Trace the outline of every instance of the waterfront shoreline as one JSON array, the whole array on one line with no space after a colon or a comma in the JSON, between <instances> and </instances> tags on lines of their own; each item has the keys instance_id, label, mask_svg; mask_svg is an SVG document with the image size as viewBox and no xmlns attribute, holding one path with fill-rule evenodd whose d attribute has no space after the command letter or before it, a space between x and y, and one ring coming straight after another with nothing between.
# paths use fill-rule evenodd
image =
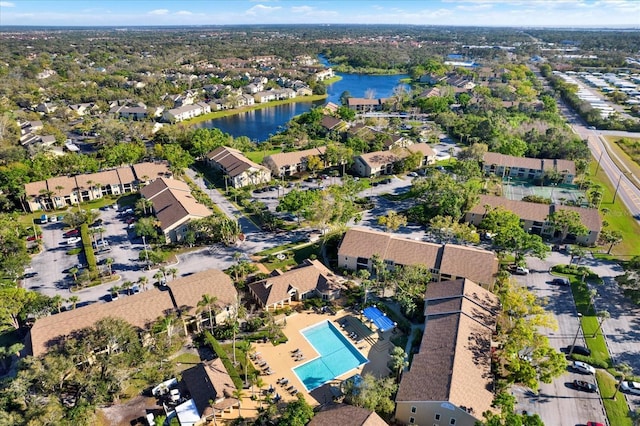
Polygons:
<instances>
[{"instance_id":1,"label":"waterfront shoreline","mask_svg":"<svg viewBox=\"0 0 640 426\"><path fill-rule=\"evenodd\" d=\"M192 125L219 118L227 117L239 114L244 112L272 107L275 106L301 102L313 102L325 99L329 96L326 94L322 95L313 95L284 100L272 101L266 103L262 103L229 110L217 111L195 117L191 119L182 121L181 123L191 126Z\"/></svg>"}]
</instances>

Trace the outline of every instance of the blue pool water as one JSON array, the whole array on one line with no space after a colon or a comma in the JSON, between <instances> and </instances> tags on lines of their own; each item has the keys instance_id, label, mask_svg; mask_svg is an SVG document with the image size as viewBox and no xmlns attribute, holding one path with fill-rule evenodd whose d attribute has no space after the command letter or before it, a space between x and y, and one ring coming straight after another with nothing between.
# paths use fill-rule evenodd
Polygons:
<instances>
[{"instance_id":1,"label":"blue pool water","mask_svg":"<svg viewBox=\"0 0 640 426\"><path fill-rule=\"evenodd\" d=\"M327 321L301 331L304 336L321 356L293 369L295 373L305 386L308 391L315 389L327 382L363 364L368 361L331 322Z\"/></svg>"}]
</instances>

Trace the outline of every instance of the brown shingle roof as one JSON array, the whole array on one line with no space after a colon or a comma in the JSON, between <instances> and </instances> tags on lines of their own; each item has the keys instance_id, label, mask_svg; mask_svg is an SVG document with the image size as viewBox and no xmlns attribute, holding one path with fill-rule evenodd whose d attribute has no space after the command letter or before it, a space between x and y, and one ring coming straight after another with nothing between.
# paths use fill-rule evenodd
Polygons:
<instances>
[{"instance_id":1,"label":"brown shingle roof","mask_svg":"<svg viewBox=\"0 0 640 426\"><path fill-rule=\"evenodd\" d=\"M116 170L109 170L100 172L88 174L84 174L76 176L76 179L79 187L84 189L88 189L91 187L96 187L96 183L104 186L113 184L118 185L121 183L118 174Z\"/></svg>"},{"instance_id":2,"label":"brown shingle roof","mask_svg":"<svg viewBox=\"0 0 640 426\"><path fill-rule=\"evenodd\" d=\"M142 196L152 201L156 216L160 222L161 229L166 232L189 217L204 218L213 213L205 206L197 202L191 194L189 186L185 183L174 179L159 178L150 184L139 190Z\"/></svg>"},{"instance_id":3,"label":"brown shingle roof","mask_svg":"<svg viewBox=\"0 0 640 426\"><path fill-rule=\"evenodd\" d=\"M322 406L307 425L312 426L387 426L388 424L376 413L364 408L354 406L345 404L328 404Z\"/></svg>"},{"instance_id":4,"label":"brown shingle roof","mask_svg":"<svg viewBox=\"0 0 640 426\"><path fill-rule=\"evenodd\" d=\"M359 156L363 162L367 164L372 168L374 168L383 165L390 164L394 163L407 156L407 152L403 151L394 152L386 150L384 151L379 151L362 154Z\"/></svg>"},{"instance_id":5,"label":"brown shingle roof","mask_svg":"<svg viewBox=\"0 0 640 426\"><path fill-rule=\"evenodd\" d=\"M457 277L464 277L485 284L493 282L498 272L498 260L495 253L482 249L451 244L445 244L443 252L440 267L440 272L446 274Z\"/></svg>"},{"instance_id":6,"label":"brown shingle roof","mask_svg":"<svg viewBox=\"0 0 640 426\"><path fill-rule=\"evenodd\" d=\"M144 163L133 164L133 170L138 181L154 180L161 177L167 177L171 175L167 162L144 162Z\"/></svg>"},{"instance_id":7,"label":"brown shingle roof","mask_svg":"<svg viewBox=\"0 0 640 426\"><path fill-rule=\"evenodd\" d=\"M303 162L303 158L304 159L310 156L321 156L325 154L326 150L326 146L323 146L315 148L300 151L296 151L284 153L273 154L265 158L265 160L270 159L278 169L279 169L285 166L295 165Z\"/></svg>"},{"instance_id":8,"label":"brown shingle roof","mask_svg":"<svg viewBox=\"0 0 640 426\"><path fill-rule=\"evenodd\" d=\"M199 413L202 416L207 408L211 407L210 401L213 401L213 406L223 403L226 407L230 403L233 405L239 401L232 396L236 388L220 358L204 363L201 363L196 366L182 372L182 379L189 391Z\"/></svg>"},{"instance_id":9,"label":"brown shingle roof","mask_svg":"<svg viewBox=\"0 0 640 426\"><path fill-rule=\"evenodd\" d=\"M335 117L329 116L323 116L321 120L321 126L322 126L328 130L331 130L344 124L342 120Z\"/></svg>"},{"instance_id":10,"label":"brown shingle roof","mask_svg":"<svg viewBox=\"0 0 640 426\"><path fill-rule=\"evenodd\" d=\"M431 269L439 269L440 273L460 277L465 277L484 284L489 284L493 282L498 268L498 260L493 252L475 248L450 244L444 245L430 243L403 238L387 233L356 228L352 228L347 231L340 245L338 255L340 256L372 258L375 253L385 260L390 260L399 265L406 265L423 264Z\"/></svg>"},{"instance_id":11,"label":"brown shingle roof","mask_svg":"<svg viewBox=\"0 0 640 426\"><path fill-rule=\"evenodd\" d=\"M262 170L266 168L255 163L247 158L239 151L235 149L223 146L217 148L206 155L209 160L218 163L226 172L231 178L238 176L248 169L253 168Z\"/></svg>"},{"instance_id":12,"label":"brown shingle roof","mask_svg":"<svg viewBox=\"0 0 640 426\"><path fill-rule=\"evenodd\" d=\"M101 319L108 317L120 318L140 329L145 329L159 317L175 310L170 292L164 289L153 288L138 294L122 297L115 301L107 303L96 303L54 315L38 319L29 332L28 340L31 345L31 352L35 357L47 352L49 348L65 336L69 336L74 332L91 326ZM236 290L228 276L220 271L211 269L178 279L169 283L168 287L171 291L176 304L185 312L194 313L198 302L204 294L209 294L218 298L218 306L224 306L235 303L237 296Z\"/></svg>"},{"instance_id":13,"label":"brown shingle roof","mask_svg":"<svg viewBox=\"0 0 640 426\"><path fill-rule=\"evenodd\" d=\"M486 166L491 164L513 168L514 167L545 171L546 170L555 170L561 173L568 173L575 176L575 164L572 160L554 159L544 159L521 157L506 155L493 152L484 153L483 162Z\"/></svg>"},{"instance_id":14,"label":"brown shingle roof","mask_svg":"<svg viewBox=\"0 0 640 426\"><path fill-rule=\"evenodd\" d=\"M339 284L335 280L333 273L317 260L306 260L303 264L280 275L270 277L264 280L250 284L250 289L263 306L270 306L281 301L289 299L291 291L296 290L298 294L303 294L312 291L316 289L321 292L325 292L330 290L339 288Z\"/></svg>"},{"instance_id":15,"label":"brown shingle roof","mask_svg":"<svg viewBox=\"0 0 640 426\"><path fill-rule=\"evenodd\" d=\"M493 310L498 306L497 297L469 280L457 280L429 284L427 288L425 309L426 315L425 328L419 353L415 355L409 371L403 375L396 398L397 402L408 401L448 401L458 406L463 406L472 409L471 414L480 419L483 412L491 409L491 404L493 400L490 350L491 338L495 325L495 314Z\"/></svg>"},{"instance_id":16,"label":"brown shingle roof","mask_svg":"<svg viewBox=\"0 0 640 426\"><path fill-rule=\"evenodd\" d=\"M514 213L522 219L532 221L545 222L554 209L574 211L580 213L581 222L588 228L593 231L599 232L602 227L602 221L597 209L560 205L552 205L507 199L502 197L489 195L480 195L478 203L469 212L479 215L484 215L486 212L485 206L487 205L494 208L501 207Z\"/></svg>"},{"instance_id":17,"label":"brown shingle roof","mask_svg":"<svg viewBox=\"0 0 640 426\"><path fill-rule=\"evenodd\" d=\"M407 148L407 149L412 152L421 152L424 157L428 157L435 156L436 154L434 150L426 143L416 143L411 145L410 144Z\"/></svg>"}]
</instances>

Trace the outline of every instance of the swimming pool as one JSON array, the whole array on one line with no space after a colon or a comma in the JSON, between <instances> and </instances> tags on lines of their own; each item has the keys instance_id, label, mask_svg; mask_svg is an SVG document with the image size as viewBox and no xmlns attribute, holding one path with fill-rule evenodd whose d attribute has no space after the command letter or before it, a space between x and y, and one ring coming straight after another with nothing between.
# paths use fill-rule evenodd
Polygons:
<instances>
[{"instance_id":1,"label":"swimming pool","mask_svg":"<svg viewBox=\"0 0 640 426\"><path fill-rule=\"evenodd\" d=\"M326 321L300 331L321 356L293 369L296 374L308 391L315 389L327 382L369 361L362 355L330 321Z\"/></svg>"}]
</instances>

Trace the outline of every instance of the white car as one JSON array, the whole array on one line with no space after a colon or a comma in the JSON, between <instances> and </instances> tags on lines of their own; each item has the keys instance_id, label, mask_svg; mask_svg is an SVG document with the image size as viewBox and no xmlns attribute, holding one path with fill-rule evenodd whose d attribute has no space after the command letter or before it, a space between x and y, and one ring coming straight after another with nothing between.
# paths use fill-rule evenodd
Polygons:
<instances>
[{"instance_id":1,"label":"white car","mask_svg":"<svg viewBox=\"0 0 640 426\"><path fill-rule=\"evenodd\" d=\"M70 237L72 238L68 238L66 241L67 244L70 245L76 244L82 241L82 238L80 237Z\"/></svg>"},{"instance_id":2,"label":"white car","mask_svg":"<svg viewBox=\"0 0 640 426\"><path fill-rule=\"evenodd\" d=\"M622 391L637 395L640 395L640 383L636 382L627 381L623 381L620 387Z\"/></svg>"},{"instance_id":3,"label":"white car","mask_svg":"<svg viewBox=\"0 0 640 426\"><path fill-rule=\"evenodd\" d=\"M573 364L573 369L586 374L591 374L591 375L595 374L596 371L594 367L586 363L578 361L574 361Z\"/></svg>"},{"instance_id":4,"label":"white car","mask_svg":"<svg viewBox=\"0 0 640 426\"><path fill-rule=\"evenodd\" d=\"M529 269L525 267L519 266L515 268L515 274L520 275L525 275L529 274Z\"/></svg>"}]
</instances>

